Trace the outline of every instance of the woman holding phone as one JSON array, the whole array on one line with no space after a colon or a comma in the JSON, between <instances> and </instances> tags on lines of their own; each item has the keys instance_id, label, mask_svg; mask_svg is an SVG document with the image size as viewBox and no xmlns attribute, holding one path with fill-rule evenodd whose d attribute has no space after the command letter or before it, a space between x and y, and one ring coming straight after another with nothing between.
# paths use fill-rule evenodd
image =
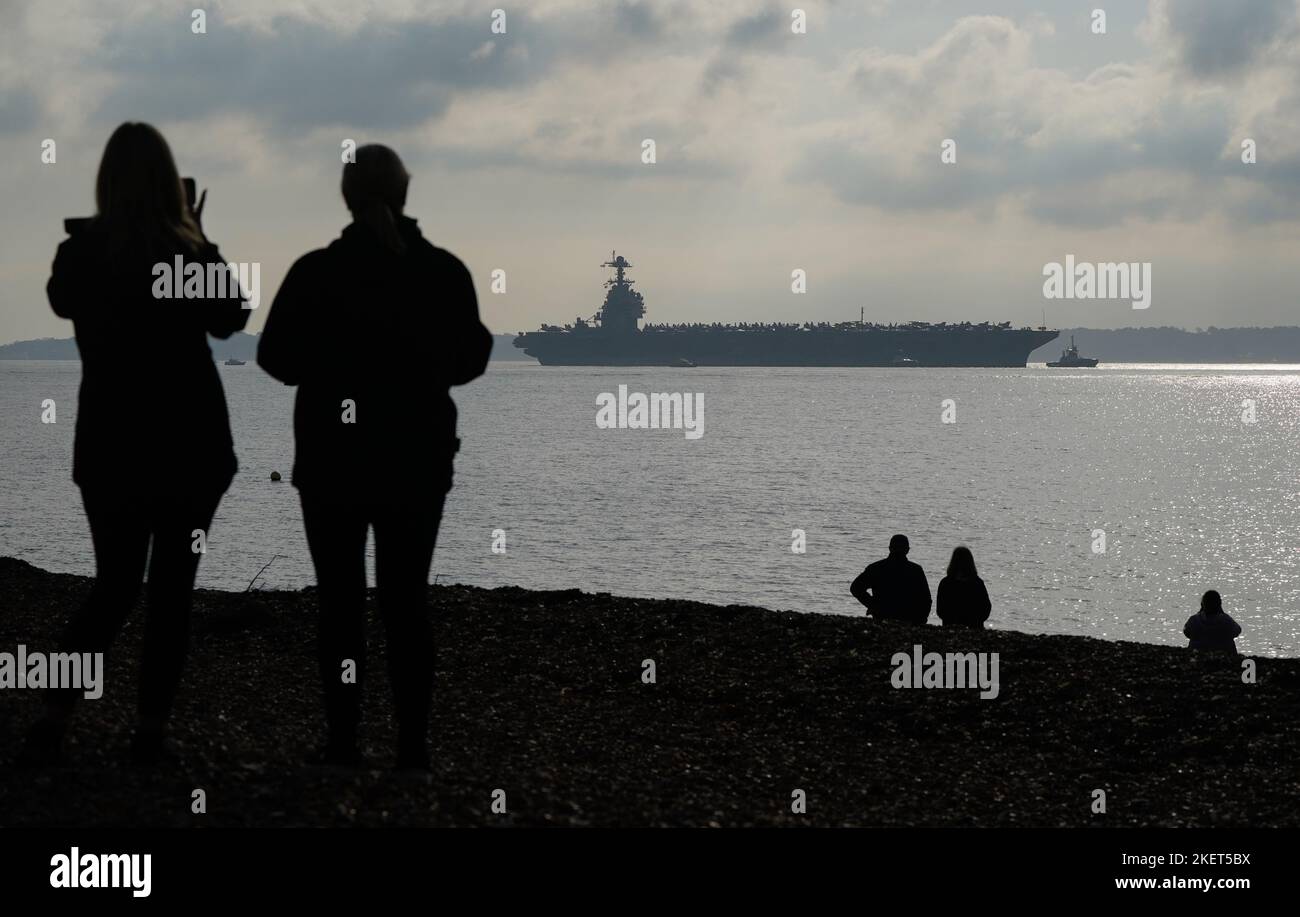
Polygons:
<instances>
[{"instance_id":1,"label":"woman holding phone","mask_svg":"<svg viewBox=\"0 0 1300 917\"><path fill-rule=\"evenodd\" d=\"M213 515L237 468L223 389L206 336L225 338L244 327L249 316L237 287L184 298L179 277L165 296L156 280L163 265L200 262L205 279L217 275L208 265L225 266L218 249L205 238L199 220L202 208L187 193L165 138L150 124L124 123L113 132L104 151L96 180L96 217L68 226L71 234L58 248L47 290L54 313L73 322L82 365L71 475L82 494L96 560L96 576L89 598L66 626L60 652L89 654L106 652L126 621L148 570L143 651L138 687L139 723L130 741L131 757L139 763L154 763L165 756L164 730L182 675L188 647L191 594ZM47 692L44 714L28 734L23 756L30 765L57 762L80 691L61 689ZM108 691L121 676L109 666Z\"/></svg>"}]
</instances>

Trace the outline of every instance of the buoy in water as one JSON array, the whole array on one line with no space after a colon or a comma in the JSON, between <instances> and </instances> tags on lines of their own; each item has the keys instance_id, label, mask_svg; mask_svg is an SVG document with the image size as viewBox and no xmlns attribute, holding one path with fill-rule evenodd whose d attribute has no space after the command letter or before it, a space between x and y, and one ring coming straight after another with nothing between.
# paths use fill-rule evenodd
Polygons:
<instances>
[{"instance_id":1,"label":"buoy in water","mask_svg":"<svg viewBox=\"0 0 1300 917\"><path fill-rule=\"evenodd\" d=\"M273 482L278 482L282 480L280 472L276 471L272 471L269 479Z\"/></svg>"}]
</instances>

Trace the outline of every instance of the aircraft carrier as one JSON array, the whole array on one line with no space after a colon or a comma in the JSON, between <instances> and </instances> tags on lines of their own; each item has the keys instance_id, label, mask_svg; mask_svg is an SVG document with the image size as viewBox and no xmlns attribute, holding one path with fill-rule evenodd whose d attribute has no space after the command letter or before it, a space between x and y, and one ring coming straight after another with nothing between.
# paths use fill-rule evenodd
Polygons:
<instances>
[{"instance_id":1,"label":"aircraft carrier","mask_svg":"<svg viewBox=\"0 0 1300 917\"><path fill-rule=\"evenodd\" d=\"M1025 367L1029 353L1058 336L1059 331L1041 327L1012 328L1011 323L927 323L877 324L862 320L833 323L698 323L639 326L645 312L643 297L626 274L633 264L614 252L602 266L613 270L602 309L591 318L563 326L542 325L541 330L519 334L513 345L545 365L586 366L1011 367Z\"/></svg>"}]
</instances>

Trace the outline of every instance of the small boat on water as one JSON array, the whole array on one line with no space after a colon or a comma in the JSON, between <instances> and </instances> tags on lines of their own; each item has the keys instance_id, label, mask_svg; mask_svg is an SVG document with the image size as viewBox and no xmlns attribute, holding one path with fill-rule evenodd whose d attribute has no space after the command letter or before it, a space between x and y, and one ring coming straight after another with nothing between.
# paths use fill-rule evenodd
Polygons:
<instances>
[{"instance_id":1,"label":"small boat on water","mask_svg":"<svg viewBox=\"0 0 1300 917\"><path fill-rule=\"evenodd\" d=\"M230 358L225 361L225 365L230 366L239 366L246 365L246 361Z\"/></svg>"},{"instance_id":2,"label":"small boat on water","mask_svg":"<svg viewBox=\"0 0 1300 917\"><path fill-rule=\"evenodd\" d=\"M891 361L891 365L895 367L912 367L919 366L918 360L900 354Z\"/></svg>"},{"instance_id":3,"label":"small boat on water","mask_svg":"<svg viewBox=\"0 0 1300 917\"><path fill-rule=\"evenodd\" d=\"M1079 356L1079 352L1072 335L1069 348L1063 351L1061 358L1057 361L1047 363L1047 367L1058 368L1073 368L1096 367L1099 362L1099 358L1088 358Z\"/></svg>"},{"instance_id":4,"label":"small boat on water","mask_svg":"<svg viewBox=\"0 0 1300 917\"><path fill-rule=\"evenodd\" d=\"M677 368L693 368L698 365L685 357L681 357L670 365Z\"/></svg>"}]
</instances>

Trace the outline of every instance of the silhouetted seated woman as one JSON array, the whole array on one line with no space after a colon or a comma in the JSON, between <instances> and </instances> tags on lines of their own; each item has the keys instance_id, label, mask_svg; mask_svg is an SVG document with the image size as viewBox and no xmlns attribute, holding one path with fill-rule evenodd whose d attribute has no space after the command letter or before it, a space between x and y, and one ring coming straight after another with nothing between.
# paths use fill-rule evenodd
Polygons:
<instances>
[{"instance_id":1,"label":"silhouetted seated woman","mask_svg":"<svg viewBox=\"0 0 1300 917\"><path fill-rule=\"evenodd\" d=\"M139 686L139 724L131 740L132 758L146 764L164 757L163 735L187 656L192 588L212 517L237 468L224 393L207 340L208 333L224 339L245 326L248 314L234 284L234 295L213 296L214 290L191 288L192 298L170 298L156 282L155 265L202 263L205 282L226 266L199 226L200 207L192 209L165 138L147 123L124 123L111 135L101 160L96 183L97 214L59 246L46 292L56 315L73 320L82 369L71 474L81 491L95 553L96 577L89 599L68 624L60 651L90 653L107 651L131 611L148 565L147 603ZM80 691L60 690L46 694L44 716L31 731L22 757L31 765L59 759L64 736ZM123 682L114 670L108 690ZM182 293L180 277L171 292Z\"/></svg>"},{"instance_id":2,"label":"silhouetted seated woman","mask_svg":"<svg viewBox=\"0 0 1300 917\"><path fill-rule=\"evenodd\" d=\"M1218 651L1236 654L1235 638L1241 634L1242 630L1239 624L1223 610L1221 596L1216 590L1208 590L1202 597L1200 611L1189 618L1184 626L1184 635L1189 638L1189 649Z\"/></svg>"},{"instance_id":3,"label":"silhouetted seated woman","mask_svg":"<svg viewBox=\"0 0 1300 917\"><path fill-rule=\"evenodd\" d=\"M354 220L329 247L306 254L293 265L277 294L259 344L258 363L275 378L298 387L294 418L296 452L293 473L319 586L320 607L318 654L328 733L316 763L341 766L358 764L361 691L366 675L365 615L367 531L374 527L378 608L383 622L398 730L397 767L428 769L427 739L434 661L427 595L428 578L445 497L452 484L457 412L448 390L482 375L491 349L491 335L480 322L472 277L457 257L425 240L415 220L403 215L409 177L396 153L384 146L361 146L343 171L342 193ZM354 666L356 679L341 677Z\"/></svg>"},{"instance_id":4,"label":"silhouetted seated woman","mask_svg":"<svg viewBox=\"0 0 1300 917\"><path fill-rule=\"evenodd\" d=\"M964 545L954 549L946 574L938 586L936 611L945 626L982 629L991 612L991 603L983 580L978 576L972 552Z\"/></svg>"}]
</instances>

